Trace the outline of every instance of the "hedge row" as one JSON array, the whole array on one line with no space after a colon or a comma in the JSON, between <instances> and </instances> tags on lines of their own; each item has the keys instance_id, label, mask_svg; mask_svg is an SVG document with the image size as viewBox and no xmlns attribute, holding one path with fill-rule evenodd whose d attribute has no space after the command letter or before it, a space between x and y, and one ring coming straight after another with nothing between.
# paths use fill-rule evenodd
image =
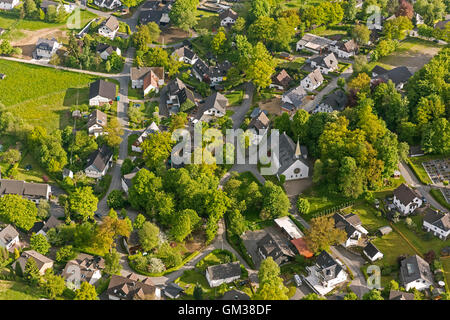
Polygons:
<instances>
[{"instance_id":1,"label":"hedge row","mask_svg":"<svg viewBox=\"0 0 450 320\"><path fill-rule=\"evenodd\" d=\"M413 164L409 158L407 158L406 161L409 167L411 168L415 175L419 180L422 184L428 185L429 182L425 180L417 169L415 165Z\"/></svg>"}]
</instances>

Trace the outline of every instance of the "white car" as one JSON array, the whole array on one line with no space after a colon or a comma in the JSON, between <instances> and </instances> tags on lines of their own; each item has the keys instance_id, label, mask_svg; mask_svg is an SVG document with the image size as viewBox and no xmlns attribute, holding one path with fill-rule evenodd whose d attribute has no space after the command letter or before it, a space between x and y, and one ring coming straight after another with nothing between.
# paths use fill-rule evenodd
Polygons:
<instances>
[{"instance_id":1,"label":"white car","mask_svg":"<svg viewBox=\"0 0 450 320\"><path fill-rule=\"evenodd\" d=\"M299 275L295 274L294 277L294 279L298 287L302 285L302 283L301 279Z\"/></svg>"}]
</instances>

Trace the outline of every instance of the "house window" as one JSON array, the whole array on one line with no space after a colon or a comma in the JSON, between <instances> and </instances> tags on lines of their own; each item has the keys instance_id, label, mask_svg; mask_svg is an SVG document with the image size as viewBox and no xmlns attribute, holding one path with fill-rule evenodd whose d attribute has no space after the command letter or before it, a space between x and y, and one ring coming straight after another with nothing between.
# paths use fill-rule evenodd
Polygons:
<instances>
[{"instance_id":1,"label":"house window","mask_svg":"<svg viewBox=\"0 0 450 320\"><path fill-rule=\"evenodd\" d=\"M294 170L294 174L299 174L300 172L300 168L295 168Z\"/></svg>"}]
</instances>

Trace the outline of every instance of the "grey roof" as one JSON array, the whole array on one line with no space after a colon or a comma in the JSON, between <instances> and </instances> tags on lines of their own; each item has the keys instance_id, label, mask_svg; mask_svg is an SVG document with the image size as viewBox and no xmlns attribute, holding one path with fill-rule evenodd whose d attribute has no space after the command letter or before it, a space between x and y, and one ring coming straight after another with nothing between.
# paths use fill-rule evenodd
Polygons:
<instances>
[{"instance_id":1,"label":"grey roof","mask_svg":"<svg viewBox=\"0 0 450 320\"><path fill-rule=\"evenodd\" d=\"M380 75L385 73L389 71L388 70L378 65L377 65L371 70L372 74L375 74Z\"/></svg>"},{"instance_id":2,"label":"grey roof","mask_svg":"<svg viewBox=\"0 0 450 320\"><path fill-rule=\"evenodd\" d=\"M171 54L176 55L180 58L185 57L191 60L196 56L195 52L194 52L189 48L185 46L182 47L176 50Z\"/></svg>"},{"instance_id":3,"label":"grey roof","mask_svg":"<svg viewBox=\"0 0 450 320\"><path fill-rule=\"evenodd\" d=\"M338 42L337 45L340 50L350 53L356 51L358 47L356 43L356 42L352 39L345 42L341 41Z\"/></svg>"},{"instance_id":4,"label":"grey roof","mask_svg":"<svg viewBox=\"0 0 450 320\"><path fill-rule=\"evenodd\" d=\"M50 40L50 39L39 38L37 43L36 48L47 51L51 52L52 51L54 46L57 42L54 38Z\"/></svg>"},{"instance_id":5,"label":"grey roof","mask_svg":"<svg viewBox=\"0 0 450 320\"><path fill-rule=\"evenodd\" d=\"M341 110L347 105L348 99L348 98L345 92L339 89L338 89L325 97L321 102L321 104L325 104L332 108L334 110Z\"/></svg>"},{"instance_id":6,"label":"grey roof","mask_svg":"<svg viewBox=\"0 0 450 320\"><path fill-rule=\"evenodd\" d=\"M413 255L415 256L410 256L406 258L401 261L400 274L400 279L402 284L406 286L409 283L413 282L417 280L426 280L431 283L433 283L433 276L431 272L429 264L422 258L417 255Z\"/></svg>"},{"instance_id":7,"label":"grey roof","mask_svg":"<svg viewBox=\"0 0 450 320\"><path fill-rule=\"evenodd\" d=\"M339 273L343 270L341 266L328 252L324 251L322 251L319 255L316 260L316 265L318 266L319 270L326 281L329 280L336 278Z\"/></svg>"},{"instance_id":8,"label":"grey roof","mask_svg":"<svg viewBox=\"0 0 450 320\"><path fill-rule=\"evenodd\" d=\"M296 149L296 145L288 135L285 132L279 136L279 160L280 166L277 172L280 174L290 167L294 162L298 160L302 162L308 166L303 157L296 157L295 154ZM305 155L307 154L307 150L305 146L301 146L301 153Z\"/></svg>"},{"instance_id":9,"label":"grey roof","mask_svg":"<svg viewBox=\"0 0 450 320\"><path fill-rule=\"evenodd\" d=\"M88 122L88 127L90 127L96 124L101 125L99 126L106 127L107 125L107 115L101 111L96 109L89 115Z\"/></svg>"},{"instance_id":10,"label":"grey roof","mask_svg":"<svg viewBox=\"0 0 450 320\"><path fill-rule=\"evenodd\" d=\"M137 172L139 172L140 169L136 167L136 168L133 169L133 171L123 176L123 180L128 187L129 189L132 185L132 179L136 176Z\"/></svg>"},{"instance_id":11,"label":"grey roof","mask_svg":"<svg viewBox=\"0 0 450 320\"><path fill-rule=\"evenodd\" d=\"M375 245L370 242L369 241L365 248L364 246L363 252L364 251L370 258L374 258L374 257L377 253L381 253L382 252L378 250Z\"/></svg>"},{"instance_id":12,"label":"grey roof","mask_svg":"<svg viewBox=\"0 0 450 320\"><path fill-rule=\"evenodd\" d=\"M408 80L412 75L412 74L407 67L403 66L401 66L388 71L380 76L386 81L390 80L396 85L400 84L401 83L406 83Z\"/></svg>"},{"instance_id":13,"label":"grey roof","mask_svg":"<svg viewBox=\"0 0 450 320\"><path fill-rule=\"evenodd\" d=\"M337 67L338 63L338 61L334 53L331 53L325 56L318 56L310 60L316 62L317 65L329 69Z\"/></svg>"},{"instance_id":14,"label":"grey roof","mask_svg":"<svg viewBox=\"0 0 450 320\"><path fill-rule=\"evenodd\" d=\"M287 97L290 101L291 104L296 108L297 108L303 104L303 101L307 94L303 87L299 85L299 86L296 87L291 89L283 94L283 97Z\"/></svg>"},{"instance_id":15,"label":"grey roof","mask_svg":"<svg viewBox=\"0 0 450 320\"><path fill-rule=\"evenodd\" d=\"M238 261L224 264L216 265L208 267L206 271L209 275L209 279L212 280L219 280L226 279L228 278L241 276L242 271L240 267L240 263Z\"/></svg>"},{"instance_id":16,"label":"grey roof","mask_svg":"<svg viewBox=\"0 0 450 320\"><path fill-rule=\"evenodd\" d=\"M189 90L186 86L180 79L176 78L168 84L168 91L170 95L177 95L180 105L186 101L187 100L189 100L195 103L195 100L194 95L191 90Z\"/></svg>"},{"instance_id":17,"label":"grey roof","mask_svg":"<svg viewBox=\"0 0 450 320\"><path fill-rule=\"evenodd\" d=\"M12 225L8 225L0 231L0 239L3 243L7 244L20 235Z\"/></svg>"},{"instance_id":18,"label":"grey roof","mask_svg":"<svg viewBox=\"0 0 450 320\"><path fill-rule=\"evenodd\" d=\"M83 253L80 253L75 259L68 261L61 275L66 279L74 273L68 271L70 266L74 266L79 268L81 278L81 281L85 281L90 282L91 279L95 272L95 271L104 269L105 265L104 259L100 257L95 257L91 255Z\"/></svg>"},{"instance_id":19,"label":"grey roof","mask_svg":"<svg viewBox=\"0 0 450 320\"><path fill-rule=\"evenodd\" d=\"M391 290L389 296L389 300L414 300L414 293L403 292L401 291Z\"/></svg>"},{"instance_id":20,"label":"grey roof","mask_svg":"<svg viewBox=\"0 0 450 320\"><path fill-rule=\"evenodd\" d=\"M426 213L423 220L432 225L433 225L446 232L450 229L450 214L448 213L444 214L437 212L436 212L429 208L427 208Z\"/></svg>"},{"instance_id":21,"label":"grey roof","mask_svg":"<svg viewBox=\"0 0 450 320\"><path fill-rule=\"evenodd\" d=\"M221 112L224 113L226 112L226 107L228 104L228 100L225 96L220 93L216 91L209 96L202 107L199 111L197 118L201 117L205 112L211 109L216 109Z\"/></svg>"},{"instance_id":22,"label":"grey roof","mask_svg":"<svg viewBox=\"0 0 450 320\"><path fill-rule=\"evenodd\" d=\"M245 293L241 291L234 289L233 290L227 291L220 300L251 300L251 298Z\"/></svg>"},{"instance_id":23,"label":"grey roof","mask_svg":"<svg viewBox=\"0 0 450 320\"><path fill-rule=\"evenodd\" d=\"M108 146L104 145L99 149L93 152L89 157L87 167L93 166L100 172L102 172L105 168L111 158L113 154L113 152Z\"/></svg>"},{"instance_id":24,"label":"grey roof","mask_svg":"<svg viewBox=\"0 0 450 320\"><path fill-rule=\"evenodd\" d=\"M268 112L266 110L262 110L258 107L254 108L250 116L250 118L254 118L258 116L260 113L261 112L265 113L267 116Z\"/></svg>"},{"instance_id":25,"label":"grey roof","mask_svg":"<svg viewBox=\"0 0 450 320\"><path fill-rule=\"evenodd\" d=\"M171 297L176 297L180 294L184 292L184 291L185 290L175 283L172 282L164 288L164 294L165 294Z\"/></svg>"},{"instance_id":26,"label":"grey roof","mask_svg":"<svg viewBox=\"0 0 450 320\"><path fill-rule=\"evenodd\" d=\"M210 69L208 65L200 58L194 63L193 68L197 73L203 77L205 77L209 76L209 71Z\"/></svg>"},{"instance_id":27,"label":"grey roof","mask_svg":"<svg viewBox=\"0 0 450 320\"><path fill-rule=\"evenodd\" d=\"M116 95L116 86L114 83L102 80L98 80L90 84L89 99L99 96L106 98L110 100L114 100Z\"/></svg>"},{"instance_id":28,"label":"grey roof","mask_svg":"<svg viewBox=\"0 0 450 320\"><path fill-rule=\"evenodd\" d=\"M63 222L54 216L52 215L45 223L43 230L46 232L51 229L54 228L58 227L59 225L63 224Z\"/></svg>"},{"instance_id":29,"label":"grey roof","mask_svg":"<svg viewBox=\"0 0 450 320\"><path fill-rule=\"evenodd\" d=\"M333 217L335 221L335 227L337 228L345 231L348 237L352 236L356 229L357 231L356 226L361 225L361 224L360 220L358 225L358 223L353 223L353 222L350 218L356 217L359 221L359 217L353 214L350 214L346 216L344 216L339 213L335 213Z\"/></svg>"},{"instance_id":30,"label":"grey roof","mask_svg":"<svg viewBox=\"0 0 450 320\"><path fill-rule=\"evenodd\" d=\"M445 29L445 28L448 22L449 24L450 20L447 19L447 20L437 22L434 26L434 28Z\"/></svg>"},{"instance_id":31,"label":"grey roof","mask_svg":"<svg viewBox=\"0 0 450 320\"><path fill-rule=\"evenodd\" d=\"M223 61L225 62L219 63L214 67L210 67L208 73L209 77L221 77L226 76L228 70L231 68L232 64L228 61Z\"/></svg>"},{"instance_id":32,"label":"grey roof","mask_svg":"<svg viewBox=\"0 0 450 320\"><path fill-rule=\"evenodd\" d=\"M289 246L289 242L281 237L275 233L267 233L262 239L258 241L257 246L263 253L267 257L272 257L274 261L280 264L285 257L294 258L295 254Z\"/></svg>"},{"instance_id":33,"label":"grey roof","mask_svg":"<svg viewBox=\"0 0 450 320\"><path fill-rule=\"evenodd\" d=\"M402 183L399 187L394 190L394 195L400 202L401 203L406 206L411 203L412 203L415 198L420 198L420 196L417 192L406 185L407 184Z\"/></svg>"},{"instance_id":34,"label":"grey roof","mask_svg":"<svg viewBox=\"0 0 450 320\"><path fill-rule=\"evenodd\" d=\"M111 53L117 50L117 47L109 45L110 44L102 43L98 43L96 47L96 52L101 53L105 52L105 51L109 54L113 54Z\"/></svg>"}]
</instances>

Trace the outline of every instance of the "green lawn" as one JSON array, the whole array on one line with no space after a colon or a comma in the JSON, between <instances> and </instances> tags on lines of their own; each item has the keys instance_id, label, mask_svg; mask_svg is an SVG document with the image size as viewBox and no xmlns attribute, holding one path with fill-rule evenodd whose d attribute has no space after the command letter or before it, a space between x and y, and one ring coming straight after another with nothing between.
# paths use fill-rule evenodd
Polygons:
<instances>
[{"instance_id":1,"label":"green lawn","mask_svg":"<svg viewBox=\"0 0 450 320\"><path fill-rule=\"evenodd\" d=\"M219 250L214 250L214 251L205 256L202 260L197 263L196 268L204 272L210 266L227 263L234 261L236 258L231 252L224 250L223 251Z\"/></svg>"},{"instance_id":2,"label":"green lawn","mask_svg":"<svg viewBox=\"0 0 450 320\"><path fill-rule=\"evenodd\" d=\"M8 77L0 82L0 103L2 103L16 115L26 122L31 124L44 126L49 129L61 129L70 124L70 106L77 104L84 104L88 103L89 84L97 79L97 77L39 66L24 64L17 62L4 60L0 60L0 72L6 74Z\"/></svg>"},{"instance_id":3,"label":"green lawn","mask_svg":"<svg viewBox=\"0 0 450 320\"><path fill-rule=\"evenodd\" d=\"M195 27L196 30L203 29L207 29L208 31L217 30L220 26L219 22L218 15L219 14L215 13L201 10L197 10L197 14L196 18L197 20L197 24Z\"/></svg>"},{"instance_id":4,"label":"green lawn","mask_svg":"<svg viewBox=\"0 0 450 320\"><path fill-rule=\"evenodd\" d=\"M449 285L450 287L450 257L445 257L447 258L443 258L439 259L441 260L444 271L446 282L448 287Z\"/></svg>"},{"instance_id":5,"label":"green lawn","mask_svg":"<svg viewBox=\"0 0 450 320\"><path fill-rule=\"evenodd\" d=\"M441 190L437 189L431 189L430 192L433 198L443 206L449 210L450 210L450 203L447 202Z\"/></svg>"},{"instance_id":6,"label":"green lawn","mask_svg":"<svg viewBox=\"0 0 450 320\"><path fill-rule=\"evenodd\" d=\"M424 155L426 156L413 157L407 158L409 159L411 164L413 165L414 169L413 169L416 174L419 175L419 179L428 183L432 183L432 182L424 168L422 164L422 162L426 162L432 160L438 159L442 159L445 157L441 155Z\"/></svg>"},{"instance_id":7,"label":"green lawn","mask_svg":"<svg viewBox=\"0 0 450 320\"><path fill-rule=\"evenodd\" d=\"M312 187L304 192L302 195L302 198L306 198L310 203L310 212L306 215L301 216L307 220L310 220L314 215L314 214L343 204L351 200L347 199L340 196L327 193L315 187Z\"/></svg>"},{"instance_id":8,"label":"green lawn","mask_svg":"<svg viewBox=\"0 0 450 320\"><path fill-rule=\"evenodd\" d=\"M38 300L45 297L41 291L36 287L31 287L23 282L15 281L10 281L0 280L0 300Z\"/></svg>"},{"instance_id":9,"label":"green lawn","mask_svg":"<svg viewBox=\"0 0 450 320\"><path fill-rule=\"evenodd\" d=\"M228 100L229 106L234 106L238 105L242 102L244 94L243 90L238 90L225 94L225 96Z\"/></svg>"},{"instance_id":10,"label":"green lawn","mask_svg":"<svg viewBox=\"0 0 450 320\"><path fill-rule=\"evenodd\" d=\"M193 300L193 292L196 284L199 284L202 288L204 292L203 297L206 300L215 297L214 289L210 287L204 274L198 270L194 269L192 270L186 270L181 277L175 280L175 284L176 283L185 290L185 295L183 296L183 300Z\"/></svg>"},{"instance_id":11,"label":"green lawn","mask_svg":"<svg viewBox=\"0 0 450 320\"><path fill-rule=\"evenodd\" d=\"M128 95L129 99L134 100L141 100L144 98L142 89L133 88L131 87L131 83L130 81L128 88Z\"/></svg>"}]
</instances>

